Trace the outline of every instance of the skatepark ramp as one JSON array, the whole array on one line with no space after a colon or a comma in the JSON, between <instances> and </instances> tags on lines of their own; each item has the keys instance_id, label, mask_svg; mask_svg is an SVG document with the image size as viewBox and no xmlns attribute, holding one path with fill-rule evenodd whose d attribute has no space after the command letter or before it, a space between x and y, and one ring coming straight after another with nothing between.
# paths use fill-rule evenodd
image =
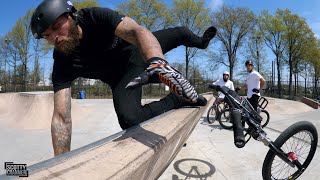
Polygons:
<instances>
[{"instance_id":1,"label":"skatepark ramp","mask_svg":"<svg viewBox=\"0 0 320 180\"><path fill-rule=\"evenodd\" d=\"M8 93L4 93L0 94L0 116L2 120L10 127L18 128L23 129L41 129L50 128L53 111L53 102L54 95L53 91L46 91L42 92L30 92ZM72 100L72 116L75 122L83 117L89 113L87 109L79 106L78 103Z\"/></svg>"},{"instance_id":2,"label":"skatepark ramp","mask_svg":"<svg viewBox=\"0 0 320 180\"><path fill-rule=\"evenodd\" d=\"M283 114L287 115L290 114L290 115L308 112L315 110L311 107L302 102L298 101L282 99L274 98L270 97L266 97L266 98L269 102L268 106L266 108L267 112L268 110L271 115Z\"/></svg>"},{"instance_id":3,"label":"skatepark ramp","mask_svg":"<svg viewBox=\"0 0 320 180\"><path fill-rule=\"evenodd\" d=\"M147 121L139 125L93 143L47 160L38 163L28 167L29 175L29 179L52 179L56 178L63 179L155 179L160 176L178 153L183 146L185 142L190 135L201 117L207 108L207 107L189 107L170 111ZM205 95L209 102L212 98L212 95Z\"/></svg>"}]
</instances>

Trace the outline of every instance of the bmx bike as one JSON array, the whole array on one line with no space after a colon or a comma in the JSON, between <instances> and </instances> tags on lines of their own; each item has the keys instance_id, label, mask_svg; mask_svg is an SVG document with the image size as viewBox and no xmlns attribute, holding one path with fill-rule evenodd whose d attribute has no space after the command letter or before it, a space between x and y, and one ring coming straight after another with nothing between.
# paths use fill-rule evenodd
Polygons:
<instances>
[{"instance_id":1,"label":"bmx bike","mask_svg":"<svg viewBox=\"0 0 320 180\"><path fill-rule=\"evenodd\" d=\"M233 125L234 139L234 143L236 147L241 148L245 146L248 141L252 138L263 143L270 148L264 160L262 168L262 176L264 180L289 179L297 179L306 169L312 160L316 151L318 140L318 134L315 126L311 123L307 121L302 121L295 123L282 132L275 141L273 141L267 137L267 133L263 130L260 124L261 116L249 105L250 103L245 99L241 101L241 97L231 90L226 87L222 87L214 85L209 85L210 88L221 92L224 94L231 109L230 119Z\"/></svg>"},{"instance_id":2,"label":"bmx bike","mask_svg":"<svg viewBox=\"0 0 320 180\"><path fill-rule=\"evenodd\" d=\"M268 103L267 99L263 97L260 97L258 102L257 113L260 115L261 119L261 123L262 128L266 127L269 122L270 118L270 115L268 111L264 109L267 107ZM221 111L218 115L217 119L222 127L225 129L232 129L233 127L230 117L230 108L226 108L222 110ZM254 109L253 108L250 103L246 100L247 101L242 103L248 103L247 106L251 106L250 109ZM245 101L243 97L241 97L240 99L241 103L243 101Z\"/></svg>"},{"instance_id":3,"label":"bmx bike","mask_svg":"<svg viewBox=\"0 0 320 180\"><path fill-rule=\"evenodd\" d=\"M221 112L222 112L226 109L228 109L228 105L223 101L221 102L217 102L215 101L212 106L208 109L207 116L207 120L209 124L211 124L215 122L215 120L218 120L221 114ZM216 101L218 98L218 96L215 96ZM227 115L226 113L225 115ZM227 118L226 116L225 118Z\"/></svg>"}]
</instances>

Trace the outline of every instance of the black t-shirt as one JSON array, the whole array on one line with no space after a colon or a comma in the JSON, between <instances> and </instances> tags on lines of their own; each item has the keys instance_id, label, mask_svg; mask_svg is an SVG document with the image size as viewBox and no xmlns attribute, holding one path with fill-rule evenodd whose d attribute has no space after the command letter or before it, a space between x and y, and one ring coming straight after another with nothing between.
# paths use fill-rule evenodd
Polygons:
<instances>
[{"instance_id":1,"label":"black t-shirt","mask_svg":"<svg viewBox=\"0 0 320 180\"><path fill-rule=\"evenodd\" d=\"M80 77L95 79L100 79L111 86L118 82L126 70L128 62L128 54L125 53L130 44L115 36L115 29L124 17L117 12L107 8L100 8L85 8L78 11L76 19L79 25L82 29L83 35L80 44L71 55L66 56L55 50L53 54L54 62L52 76L52 80L55 93L56 92L62 89L71 87L72 81L77 78Z\"/></svg>"}]
</instances>

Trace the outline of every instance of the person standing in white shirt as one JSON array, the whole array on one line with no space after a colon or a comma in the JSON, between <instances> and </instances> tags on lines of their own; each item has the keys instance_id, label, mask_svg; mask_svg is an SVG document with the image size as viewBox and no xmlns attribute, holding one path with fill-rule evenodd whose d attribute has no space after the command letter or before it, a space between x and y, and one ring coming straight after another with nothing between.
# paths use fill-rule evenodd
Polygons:
<instances>
[{"instance_id":1,"label":"person standing in white shirt","mask_svg":"<svg viewBox=\"0 0 320 180\"><path fill-rule=\"evenodd\" d=\"M255 110L257 110L259 98L260 98L260 89L265 88L266 82L264 78L262 77L260 73L254 70L254 66L251 60L249 60L245 62L245 65L247 69L248 74L246 78L246 84L243 86L246 90L247 88L247 98Z\"/></svg>"},{"instance_id":2,"label":"person standing in white shirt","mask_svg":"<svg viewBox=\"0 0 320 180\"><path fill-rule=\"evenodd\" d=\"M225 86L232 90L234 90L234 85L232 81L230 79L229 81L229 76L230 76L228 71L224 71L223 74L223 78L219 79L212 84L214 85ZM222 102L223 102L225 95L223 93L219 92L218 94L218 98L215 100L214 104L218 104Z\"/></svg>"}]
</instances>

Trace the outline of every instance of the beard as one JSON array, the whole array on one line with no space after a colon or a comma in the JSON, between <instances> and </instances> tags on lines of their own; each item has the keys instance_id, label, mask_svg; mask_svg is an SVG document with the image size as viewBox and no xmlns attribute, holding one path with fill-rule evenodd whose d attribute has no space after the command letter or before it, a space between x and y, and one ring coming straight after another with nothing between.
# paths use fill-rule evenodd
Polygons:
<instances>
[{"instance_id":1,"label":"beard","mask_svg":"<svg viewBox=\"0 0 320 180\"><path fill-rule=\"evenodd\" d=\"M70 22L69 37L66 39L65 39L56 46L55 47L57 50L65 55L70 55L80 43L80 36L77 24L76 23L74 20L69 20Z\"/></svg>"}]
</instances>

